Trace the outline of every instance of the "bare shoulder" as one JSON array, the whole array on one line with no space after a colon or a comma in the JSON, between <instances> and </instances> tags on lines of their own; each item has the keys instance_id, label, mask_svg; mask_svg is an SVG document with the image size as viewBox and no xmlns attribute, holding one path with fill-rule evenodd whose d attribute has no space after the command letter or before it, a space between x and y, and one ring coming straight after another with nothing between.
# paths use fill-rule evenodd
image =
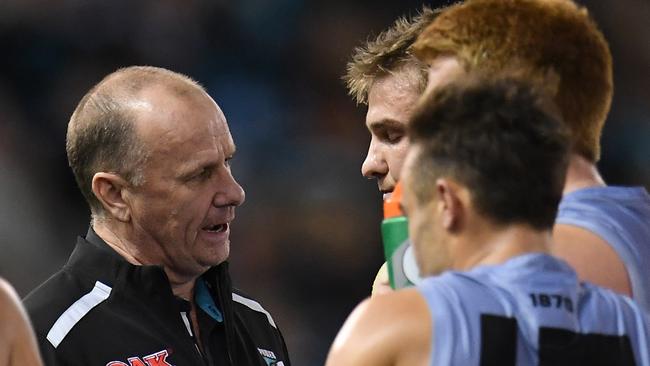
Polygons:
<instances>
[{"instance_id":1,"label":"bare shoulder","mask_svg":"<svg viewBox=\"0 0 650 366\"><path fill-rule=\"evenodd\" d=\"M14 345L16 342L16 332L20 330L20 324L21 316L18 303L18 297L12 286L0 277L0 355L10 355L13 351ZM8 360L4 358L0 358L0 366L11 365Z\"/></svg>"},{"instance_id":2,"label":"bare shoulder","mask_svg":"<svg viewBox=\"0 0 650 366\"><path fill-rule=\"evenodd\" d=\"M568 262L576 271L581 279L613 290L628 296L632 295L631 287L625 264L611 246L601 237L590 231L576 226L564 224L556 224L553 231L553 244L551 248L552 254Z\"/></svg>"},{"instance_id":3,"label":"bare shoulder","mask_svg":"<svg viewBox=\"0 0 650 366\"><path fill-rule=\"evenodd\" d=\"M23 309L17 293L9 283L0 278L0 355L10 355L10 357L4 359L0 358L0 366L8 366L29 365L38 366L42 364L38 351L36 343L27 315Z\"/></svg>"},{"instance_id":4,"label":"bare shoulder","mask_svg":"<svg viewBox=\"0 0 650 366\"><path fill-rule=\"evenodd\" d=\"M17 294L11 285L4 279L0 278L0 318L15 316L18 311L19 306L20 302L19 298Z\"/></svg>"},{"instance_id":5,"label":"bare shoulder","mask_svg":"<svg viewBox=\"0 0 650 366\"><path fill-rule=\"evenodd\" d=\"M342 327L333 344L328 357L327 365L425 365L428 360L430 351L432 322L425 300L416 289L408 289L380 295L367 299L357 306Z\"/></svg>"}]
</instances>

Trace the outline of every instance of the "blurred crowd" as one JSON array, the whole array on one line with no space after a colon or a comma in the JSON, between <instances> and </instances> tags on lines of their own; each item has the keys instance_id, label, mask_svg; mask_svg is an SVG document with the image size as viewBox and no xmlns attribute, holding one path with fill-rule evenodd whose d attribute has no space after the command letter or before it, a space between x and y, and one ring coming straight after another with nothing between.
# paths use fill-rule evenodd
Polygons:
<instances>
[{"instance_id":1,"label":"blurred crowd","mask_svg":"<svg viewBox=\"0 0 650 366\"><path fill-rule=\"evenodd\" d=\"M255 296L271 311L283 331L295 365L321 365L334 335L353 306L370 293L370 285L382 258L379 230L382 201L374 183L361 178L360 169L369 138L363 124L365 108L354 104L340 79L353 48L390 25L398 15L413 14L423 5L418 1L185 0L100 1L92 0L0 0L0 276L7 278L23 296L59 268L72 250L76 236L86 232L90 214L66 163L65 134L68 118L83 94L102 77L120 67L137 64L159 66L187 74L204 85L224 111L239 151L233 162L233 172L246 191L247 201L238 211L232 234L231 266L236 286ZM608 183L650 185L650 65L650 3L646 0L592 0L579 2L589 7L611 45L615 65L615 98L604 133L601 169ZM449 2L427 2L434 7Z\"/></svg>"}]
</instances>

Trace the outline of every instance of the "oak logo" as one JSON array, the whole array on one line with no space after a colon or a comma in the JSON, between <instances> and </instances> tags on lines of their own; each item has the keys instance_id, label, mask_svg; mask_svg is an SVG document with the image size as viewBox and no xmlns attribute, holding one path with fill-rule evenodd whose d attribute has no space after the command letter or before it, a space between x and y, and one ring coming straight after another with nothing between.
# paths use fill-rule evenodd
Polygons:
<instances>
[{"instance_id":1,"label":"oak logo","mask_svg":"<svg viewBox=\"0 0 650 366\"><path fill-rule=\"evenodd\" d=\"M166 360L169 355L168 350L164 350L141 358L137 357L131 357L127 359L128 363L123 362L119 361L112 361L106 364L106 366L174 366L166 361Z\"/></svg>"}]
</instances>

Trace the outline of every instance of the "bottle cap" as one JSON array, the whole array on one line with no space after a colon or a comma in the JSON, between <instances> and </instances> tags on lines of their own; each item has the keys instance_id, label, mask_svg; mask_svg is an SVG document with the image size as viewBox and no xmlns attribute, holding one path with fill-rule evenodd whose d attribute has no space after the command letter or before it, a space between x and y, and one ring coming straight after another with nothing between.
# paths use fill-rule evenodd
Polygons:
<instances>
[{"instance_id":1,"label":"bottle cap","mask_svg":"<svg viewBox=\"0 0 650 366\"><path fill-rule=\"evenodd\" d=\"M384 213L384 219L395 217L404 216L404 215L400 207L400 203L402 198L402 189L401 184L402 183L398 182L393 191L389 196L384 199L384 207L383 205Z\"/></svg>"}]
</instances>

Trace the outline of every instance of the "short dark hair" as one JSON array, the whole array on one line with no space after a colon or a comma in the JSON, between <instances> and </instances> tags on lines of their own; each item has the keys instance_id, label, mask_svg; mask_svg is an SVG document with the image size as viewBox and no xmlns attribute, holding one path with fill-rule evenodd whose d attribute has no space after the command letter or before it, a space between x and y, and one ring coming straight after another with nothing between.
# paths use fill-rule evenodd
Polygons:
<instances>
[{"instance_id":1,"label":"short dark hair","mask_svg":"<svg viewBox=\"0 0 650 366\"><path fill-rule=\"evenodd\" d=\"M352 58L347 64L346 73L343 77L350 95L354 97L358 104L367 104L368 93L376 79L390 73L400 71L403 67L411 66L417 68L418 82L418 87L421 93L425 90L428 76L428 65L417 58L411 53L411 46L418 36L443 10L439 9L432 10L428 7L424 6L418 14L412 17L401 17L396 20L391 27L382 32L362 46L355 49Z\"/></svg>"},{"instance_id":2,"label":"short dark hair","mask_svg":"<svg viewBox=\"0 0 650 366\"><path fill-rule=\"evenodd\" d=\"M564 184L570 148L569 134L565 125L560 120L553 104L542 90L520 79L512 77L485 77L469 75L426 95L416 109L410 123L409 132L412 143L420 148L414 164L413 178L415 195L421 203L430 201L435 191L433 181L443 175L451 176L470 190L473 203L480 214L499 225L523 223L540 230L551 228L555 219Z\"/></svg>"},{"instance_id":3,"label":"short dark hair","mask_svg":"<svg viewBox=\"0 0 650 366\"><path fill-rule=\"evenodd\" d=\"M118 174L132 184L138 185L143 183L142 167L146 161L148 152L139 140L135 127L135 115L131 103L138 92L151 85L160 84L179 95L193 90L204 91L203 87L187 76L164 69L150 66L133 66L117 70L106 77L92 88L80 101L71 117L67 130L66 147L68 161L80 189L90 207L93 216L103 213L103 207L92 191L92 179L96 172L110 172Z\"/></svg>"}]
</instances>

